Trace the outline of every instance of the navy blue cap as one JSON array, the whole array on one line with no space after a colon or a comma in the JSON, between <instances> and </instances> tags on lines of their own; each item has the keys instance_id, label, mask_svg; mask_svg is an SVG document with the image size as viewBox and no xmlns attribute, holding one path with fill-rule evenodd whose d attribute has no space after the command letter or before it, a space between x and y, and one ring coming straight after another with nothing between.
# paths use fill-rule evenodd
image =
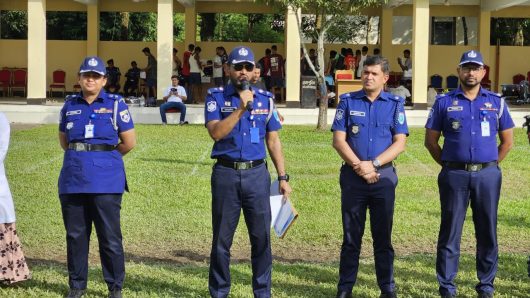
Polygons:
<instances>
[{"instance_id":1,"label":"navy blue cap","mask_svg":"<svg viewBox=\"0 0 530 298\"><path fill-rule=\"evenodd\" d=\"M462 56L460 61L459 66L465 64L470 63L477 64L482 66L484 65L483 58L480 52L473 50L469 50L471 51L466 51Z\"/></svg>"},{"instance_id":2,"label":"navy blue cap","mask_svg":"<svg viewBox=\"0 0 530 298\"><path fill-rule=\"evenodd\" d=\"M79 71L80 75L81 73L94 72L104 76L106 75L106 68L103 62L99 57L95 56L90 56L85 58L80 67Z\"/></svg>"},{"instance_id":3,"label":"navy blue cap","mask_svg":"<svg viewBox=\"0 0 530 298\"><path fill-rule=\"evenodd\" d=\"M235 47L230 53L228 59L228 64L232 64L230 65L241 63L246 63L244 62L250 63L253 65L255 64L254 59L254 55L251 49L247 47L241 46L237 47Z\"/></svg>"}]
</instances>

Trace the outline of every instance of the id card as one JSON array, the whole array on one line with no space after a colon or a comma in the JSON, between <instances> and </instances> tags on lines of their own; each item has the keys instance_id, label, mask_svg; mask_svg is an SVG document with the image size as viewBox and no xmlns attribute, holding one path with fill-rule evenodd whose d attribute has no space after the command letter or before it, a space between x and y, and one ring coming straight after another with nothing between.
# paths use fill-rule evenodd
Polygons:
<instances>
[{"instance_id":1,"label":"id card","mask_svg":"<svg viewBox=\"0 0 530 298\"><path fill-rule=\"evenodd\" d=\"M259 143L259 128L255 127L251 127L250 130L251 139L251 143L255 144Z\"/></svg>"},{"instance_id":2,"label":"id card","mask_svg":"<svg viewBox=\"0 0 530 298\"><path fill-rule=\"evenodd\" d=\"M93 138L94 136L94 125L92 124L88 124L86 125L85 126L85 136L83 137L88 138Z\"/></svg>"},{"instance_id":3,"label":"id card","mask_svg":"<svg viewBox=\"0 0 530 298\"><path fill-rule=\"evenodd\" d=\"M481 124L481 128L482 136L485 137L489 137L490 135L490 123L487 121L482 121Z\"/></svg>"}]
</instances>

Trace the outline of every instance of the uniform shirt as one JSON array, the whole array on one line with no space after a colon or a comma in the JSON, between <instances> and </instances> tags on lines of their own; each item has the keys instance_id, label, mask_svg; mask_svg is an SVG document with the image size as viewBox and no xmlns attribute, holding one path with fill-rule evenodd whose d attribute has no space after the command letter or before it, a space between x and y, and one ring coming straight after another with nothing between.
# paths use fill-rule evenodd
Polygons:
<instances>
[{"instance_id":1,"label":"uniform shirt","mask_svg":"<svg viewBox=\"0 0 530 298\"><path fill-rule=\"evenodd\" d=\"M177 94L181 96L187 96L185 88L179 85L175 86L171 86L166 89L164 93L164 97L168 96L172 90L172 89L176 89ZM174 95L171 95L167 100L167 102L182 102L182 100L181 98Z\"/></svg>"},{"instance_id":2,"label":"uniform shirt","mask_svg":"<svg viewBox=\"0 0 530 298\"><path fill-rule=\"evenodd\" d=\"M250 87L254 94L253 107L252 113L247 110L229 134L219 141L215 142L212 150L211 157L215 159L219 158L234 161L248 161L252 160L265 159L266 156L264 139L267 132L280 130L281 126L278 115L273 105L269 99L273 97L270 92ZM231 83L224 88L215 88L209 89L205 104L205 117L206 123L213 120L222 120L226 118L239 107L240 99L236 89ZM256 133L256 139L252 140L251 134L251 130ZM267 122L267 118L272 109L272 116Z\"/></svg>"},{"instance_id":3,"label":"uniform shirt","mask_svg":"<svg viewBox=\"0 0 530 298\"><path fill-rule=\"evenodd\" d=\"M137 83L139 79L140 75L140 71L142 71L137 67L133 67L135 68L130 68L125 75L129 81L133 83Z\"/></svg>"},{"instance_id":4,"label":"uniform shirt","mask_svg":"<svg viewBox=\"0 0 530 298\"><path fill-rule=\"evenodd\" d=\"M404 134L408 135L408 130L404 108L404 99L383 91L373 103L367 98L365 92L362 90L356 92L346 93L340 96L341 100L337 108L335 118L332 127L332 131L345 131L347 134L347 141L350 147L359 159L365 161L374 159L392 145L394 134Z\"/></svg>"},{"instance_id":5,"label":"uniform shirt","mask_svg":"<svg viewBox=\"0 0 530 298\"><path fill-rule=\"evenodd\" d=\"M431 110L425 127L443 133L444 141L441 157L442 161L469 163L482 163L494 161L498 159L497 139L496 138L497 132L512 128L514 124L506 104L501 108L501 97L497 94L481 88L476 99L471 101L464 96L463 92L460 87L450 92L438 96Z\"/></svg>"},{"instance_id":6,"label":"uniform shirt","mask_svg":"<svg viewBox=\"0 0 530 298\"><path fill-rule=\"evenodd\" d=\"M133 122L129 113L128 108L121 96L107 93L102 90L96 100L90 105L83 99L81 94L74 95L68 97L60 113L59 131L66 134L67 143L81 142L83 143L117 145L119 141L118 134L134 128ZM59 179L59 194L78 193L123 193L126 186L123 162L121 154L117 150L109 151L94 151L86 152L67 149L64 155L63 167ZM118 108L116 118L117 130L114 129L113 120L115 101L118 101ZM86 137L86 125L93 125L93 137Z\"/></svg>"}]
</instances>

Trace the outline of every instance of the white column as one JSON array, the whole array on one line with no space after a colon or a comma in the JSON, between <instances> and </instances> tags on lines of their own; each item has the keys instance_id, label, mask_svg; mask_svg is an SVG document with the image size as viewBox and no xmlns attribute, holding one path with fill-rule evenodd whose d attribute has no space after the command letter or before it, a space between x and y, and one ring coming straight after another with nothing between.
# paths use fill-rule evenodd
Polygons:
<instances>
[{"instance_id":1,"label":"white column","mask_svg":"<svg viewBox=\"0 0 530 298\"><path fill-rule=\"evenodd\" d=\"M197 23L196 10L195 6L185 6L185 41L184 45L186 50L188 49L188 45L191 44L196 44L196 27Z\"/></svg>"},{"instance_id":2,"label":"white column","mask_svg":"<svg viewBox=\"0 0 530 298\"><path fill-rule=\"evenodd\" d=\"M158 0L157 17L157 99L161 99L163 95L163 90L171 84L172 66L173 33L173 0Z\"/></svg>"},{"instance_id":3,"label":"white column","mask_svg":"<svg viewBox=\"0 0 530 298\"><path fill-rule=\"evenodd\" d=\"M301 44L295 12L300 16L302 11L294 11L290 6L287 11L287 18L285 36L286 66L285 64L286 74L286 107L300 108L300 50Z\"/></svg>"},{"instance_id":4,"label":"white column","mask_svg":"<svg viewBox=\"0 0 530 298\"><path fill-rule=\"evenodd\" d=\"M413 51L412 55L413 67L413 99L414 107L418 109L423 109L427 107L428 68L429 48L429 0L413 0Z\"/></svg>"},{"instance_id":5,"label":"white column","mask_svg":"<svg viewBox=\"0 0 530 298\"><path fill-rule=\"evenodd\" d=\"M396 56L392 51L392 41L393 27L392 29L393 21L393 9L383 6L381 14L381 38L380 40L382 55L389 60Z\"/></svg>"},{"instance_id":6,"label":"white column","mask_svg":"<svg viewBox=\"0 0 530 298\"><path fill-rule=\"evenodd\" d=\"M46 14L46 0L33 0L28 2L28 34L27 47L28 61L27 94L27 104L41 104L45 102L47 89L46 78Z\"/></svg>"}]
</instances>

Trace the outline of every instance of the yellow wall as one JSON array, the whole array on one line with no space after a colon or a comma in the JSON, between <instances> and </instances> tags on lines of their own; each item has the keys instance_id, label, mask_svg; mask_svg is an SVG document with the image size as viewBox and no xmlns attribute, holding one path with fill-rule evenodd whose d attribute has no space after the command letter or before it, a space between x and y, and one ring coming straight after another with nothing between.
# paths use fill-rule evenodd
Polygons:
<instances>
[{"instance_id":1,"label":"yellow wall","mask_svg":"<svg viewBox=\"0 0 530 298\"><path fill-rule=\"evenodd\" d=\"M2 53L0 56L0 67L27 67L27 40L12 40L0 39L0 53Z\"/></svg>"}]
</instances>

